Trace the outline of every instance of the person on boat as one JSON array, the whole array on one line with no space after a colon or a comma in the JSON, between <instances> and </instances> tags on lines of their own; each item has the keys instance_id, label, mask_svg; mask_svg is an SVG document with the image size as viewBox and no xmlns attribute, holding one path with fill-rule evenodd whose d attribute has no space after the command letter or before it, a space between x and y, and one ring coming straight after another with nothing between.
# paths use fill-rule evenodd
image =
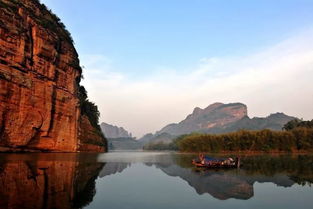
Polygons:
<instances>
[{"instance_id":1,"label":"person on boat","mask_svg":"<svg viewBox=\"0 0 313 209\"><path fill-rule=\"evenodd\" d=\"M203 153L199 153L199 159L201 164L205 164L205 159Z\"/></svg>"}]
</instances>

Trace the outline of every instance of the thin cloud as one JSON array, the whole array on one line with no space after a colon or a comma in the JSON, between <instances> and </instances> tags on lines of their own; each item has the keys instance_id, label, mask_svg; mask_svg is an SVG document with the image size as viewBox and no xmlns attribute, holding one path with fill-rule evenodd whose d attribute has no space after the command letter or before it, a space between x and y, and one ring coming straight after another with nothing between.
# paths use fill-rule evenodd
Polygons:
<instances>
[{"instance_id":1,"label":"thin cloud","mask_svg":"<svg viewBox=\"0 0 313 209\"><path fill-rule=\"evenodd\" d=\"M312 84L313 72L313 32L310 30L254 54L238 57L222 57L200 58L197 66L190 70L182 73L177 69L163 68L143 80L139 79L133 80L125 74L114 71L114 63L102 55L82 55L82 64L86 67L84 84L87 88L91 99L97 103L101 112L101 121L116 124L130 130L136 136L140 136L148 132L154 132L169 123L180 121L197 106L204 107L216 101L227 102L243 102L247 104L250 116L265 116L270 113L280 111L302 118L308 119L313 118L313 113L310 109L313 105L313 88Z\"/></svg>"}]
</instances>

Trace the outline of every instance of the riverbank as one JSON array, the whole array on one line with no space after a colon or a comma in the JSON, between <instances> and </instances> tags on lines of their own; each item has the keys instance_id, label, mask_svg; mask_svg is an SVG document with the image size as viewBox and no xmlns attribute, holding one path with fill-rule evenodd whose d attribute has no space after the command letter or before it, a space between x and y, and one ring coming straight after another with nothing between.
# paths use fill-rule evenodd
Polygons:
<instances>
[{"instance_id":1,"label":"riverbank","mask_svg":"<svg viewBox=\"0 0 313 209\"><path fill-rule=\"evenodd\" d=\"M207 134L195 133L179 137L170 143L165 143L161 142L152 144L145 145L144 150L176 150L181 152L196 153L202 152L217 153L313 153L313 128L300 127L287 131L275 131L266 129L254 131L246 130L240 130L236 132L221 134Z\"/></svg>"}]
</instances>

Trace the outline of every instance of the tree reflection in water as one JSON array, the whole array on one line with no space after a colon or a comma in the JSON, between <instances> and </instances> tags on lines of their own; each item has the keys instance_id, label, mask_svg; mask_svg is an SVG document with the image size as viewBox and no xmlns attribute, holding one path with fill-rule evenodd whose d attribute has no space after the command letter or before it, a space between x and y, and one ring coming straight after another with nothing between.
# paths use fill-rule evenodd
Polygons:
<instances>
[{"instance_id":1,"label":"tree reflection in water","mask_svg":"<svg viewBox=\"0 0 313 209\"><path fill-rule=\"evenodd\" d=\"M196 156L188 155L172 155L173 162L161 163L163 162L153 164L169 176L176 176L186 181L199 194L209 193L209 194L218 199L223 200L231 198L240 199L250 199L254 194L253 184L256 182L262 183L269 182L276 184L277 186L290 187L295 184L306 185L310 186L313 181L313 155L271 155L249 156L241 156L243 167L240 169L197 169L189 162Z\"/></svg>"},{"instance_id":2,"label":"tree reflection in water","mask_svg":"<svg viewBox=\"0 0 313 209\"><path fill-rule=\"evenodd\" d=\"M170 154L152 155L150 156L146 153L137 153L141 158L136 158L137 154L132 153L133 158L132 160L126 152L122 154L118 153L118 157L125 156L121 161L108 161L101 158L96 154L0 154L0 208L6 209L25 208L61 208L59 209L83 208L92 202L96 192L96 180L99 176L101 182L104 178L123 172L130 167L132 162L143 163L147 166L153 166L163 171L166 175L178 177L183 181L187 182L199 195L208 194L219 200L225 200L231 198L245 200L249 199L254 196L254 183L257 182L261 183L270 182L283 187L290 187L296 184L310 186L313 181L313 155L271 155L249 156L241 156L242 163L245 165L240 169L229 169L209 170L197 169L191 165L191 160L196 156L187 154ZM114 154L109 158L110 159L116 159ZM136 175L145 175L145 174L136 173ZM134 190L137 188L124 188ZM109 155L105 154L101 157Z\"/></svg>"}]
</instances>

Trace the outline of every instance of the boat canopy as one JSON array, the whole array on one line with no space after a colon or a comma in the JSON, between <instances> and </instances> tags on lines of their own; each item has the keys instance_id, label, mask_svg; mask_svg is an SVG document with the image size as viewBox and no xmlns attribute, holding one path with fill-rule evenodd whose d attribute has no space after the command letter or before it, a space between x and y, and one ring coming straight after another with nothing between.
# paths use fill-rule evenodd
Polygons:
<instances>
[{"instance_id":1,"label":"boat canopy","mask_svg":"<svg viewBox=\"0 0 313 209\"><path fill-rule=\"evenodd\" d=\"M207 161L221 162L227 160L227 158L215 158L208 156L204 156L204 159Z\"/></svg>"}]
</instances>

